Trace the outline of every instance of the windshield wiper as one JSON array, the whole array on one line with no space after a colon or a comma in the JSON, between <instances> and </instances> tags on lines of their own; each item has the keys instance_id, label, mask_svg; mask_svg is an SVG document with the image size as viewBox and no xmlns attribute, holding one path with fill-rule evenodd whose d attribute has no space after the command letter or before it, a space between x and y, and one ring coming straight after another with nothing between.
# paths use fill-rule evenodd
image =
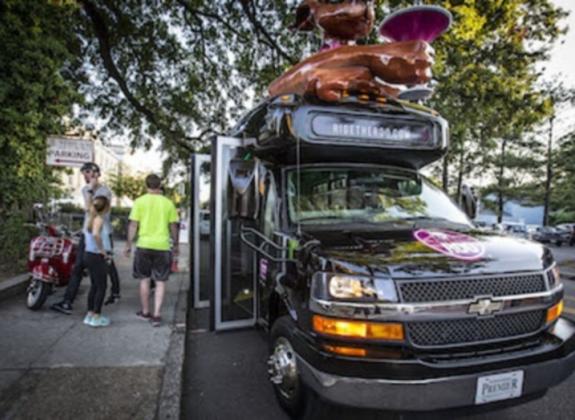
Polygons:
<instances>
[{"instance_id":1,"label":"windshield wiper","mask_svg":"<svg viewBox=\"0 0 575 420\"><path fill-rule=\"evenodd\" d=\"M331 215L325 215L327 216L323 216L309 217L297 220L296 223L301 223L306 222L326 220L338 220L343 223L373 223L369 221L364 219L352 219L339 216Z\"/></svg>"},{"instance_id":2,"label":"windshield wiper","mask_svg":"<svg viewBox=\"0 0 575 420\"><path fill-rule=\"evenodd\" d=\"M420 222L428 222L431 224L448 225L453 226L462 227L469 230L471 227L464 223L455 222L445 218L440 217L420 216L414 216L412 217L401 219L410 222L416 222L413 224L414 229L420 226Z\"/></svg>"},{"instance_id":3,"label":"windshield wiper","mask_svg":"<svg viewBox=\"0 0 575 420\"><path fill-rule=\"evenodd\" d=\"M296 221L298 222L313 221L320 220L324 220L341 219L341 217L332 215L327 215L323 216L319 216L303 218Z\"/></svg>"}]
</instances>

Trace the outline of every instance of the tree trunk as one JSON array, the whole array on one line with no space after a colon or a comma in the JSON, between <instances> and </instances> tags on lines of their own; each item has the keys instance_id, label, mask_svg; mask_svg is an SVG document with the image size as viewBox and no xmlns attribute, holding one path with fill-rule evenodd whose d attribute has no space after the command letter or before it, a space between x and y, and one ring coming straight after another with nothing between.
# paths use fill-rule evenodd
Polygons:
<instances>
[{"instance_id":1,"label":"tree trunk","mask_svg":"<svg viewBox=\"0 0 575 420\"><path fill-rule=\"evenodd\" d=\"M500 162L498 181L497 213L497 217L498 223L502 223L504 207L504 202L503 191L505 184L504 178L505 158L507 138L502 138Z\"/></svg>"},{"instance_id":2,"label":"tree trunk","mask_svg":"<svg viewBox=\"0 0 575 420\"><path fill-rule=\"evenodd\" d=\"M547 169L545 187L544 204L543 225L546 226L549 224L549 215L550 199L552 179L553 176L552 165L553 134L554 122L554 114L550 119L549 135L548 139L547 156Z\"/></svg>"},{"instance_id":3,"label":"tree trunk","mask_svg":"<svg viewBox=\"0 0 575 420\"><path fill-rule=\"evenodd\" d=\"M458 201L461 194L461 193L463 181L463 175L465 162L464 161L465 154L464 152L464 148L462 148L459 155L459 166L458 170L457 187L457 191L456 196Z\"/></svg>"},{"instance_id":4,"label":"tree trunk","mask_svg":"<svg viewBox=\"0 0 575 420\"><path fill-rule=\"evenodd\" d=\"M447 155L443 158L442 184L443 189L448 195L448 191L449 171L448 160Z\"/></svg>"}]
</instances>

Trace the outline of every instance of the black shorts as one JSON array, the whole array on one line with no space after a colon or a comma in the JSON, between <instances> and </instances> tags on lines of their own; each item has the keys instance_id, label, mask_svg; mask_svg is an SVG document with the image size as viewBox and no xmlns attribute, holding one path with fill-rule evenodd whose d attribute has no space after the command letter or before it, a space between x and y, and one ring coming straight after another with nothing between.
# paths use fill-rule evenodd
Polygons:
<instances>
[{"instance_id":1,"label":"black shorts","mask_svg":"<svg viewBox=\"0 0 575 420\"><path fill-rule=\"evenodd\" d=\"M155 281L167 281L169 276L171 267L171 251L163 251L140 248L136 248L133 264L133 277L136 279L145 279L150 278Z\"/></svg>"}]
</instances>

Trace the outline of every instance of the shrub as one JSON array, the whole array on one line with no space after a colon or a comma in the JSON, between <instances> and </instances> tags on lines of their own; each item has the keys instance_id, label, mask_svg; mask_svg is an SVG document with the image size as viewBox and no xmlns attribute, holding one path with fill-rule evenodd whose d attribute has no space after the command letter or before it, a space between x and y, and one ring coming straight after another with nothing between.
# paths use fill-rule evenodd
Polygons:
<instances>
[{"instance_id":1,"label":"shrub","mask_svg":"<svg viewBox=\"0 0 575 420\"><path fill-rule=\"evenodd\" d=\"M28 253L28 248L30 240L38 234L37 229L33 224L29 223L24 215L17 213L13 213L8 215L6 219L0 224L0 266L3 272L16 273L25 271L25 263Z\"/></svg>"}]
</instances>

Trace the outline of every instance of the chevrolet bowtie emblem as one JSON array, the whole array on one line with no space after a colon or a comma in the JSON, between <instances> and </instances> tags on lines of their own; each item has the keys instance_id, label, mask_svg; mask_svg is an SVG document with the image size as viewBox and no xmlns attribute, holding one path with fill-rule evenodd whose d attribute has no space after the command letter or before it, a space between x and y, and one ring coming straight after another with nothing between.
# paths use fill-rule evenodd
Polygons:
<instances>
[{"instance_id":1,"label":"chevrolet bowtie emblem","mask_svg":"<svg viewBox=\"0 0 575 420\"><path fill-rule=\"evenodd\" d=\"M470 314L474 314L482 316L490 315L503 309L503 302L498 301L494 301L489 298L482 298L469 305L468 312Z\"/></svg>"}]
</instances>

